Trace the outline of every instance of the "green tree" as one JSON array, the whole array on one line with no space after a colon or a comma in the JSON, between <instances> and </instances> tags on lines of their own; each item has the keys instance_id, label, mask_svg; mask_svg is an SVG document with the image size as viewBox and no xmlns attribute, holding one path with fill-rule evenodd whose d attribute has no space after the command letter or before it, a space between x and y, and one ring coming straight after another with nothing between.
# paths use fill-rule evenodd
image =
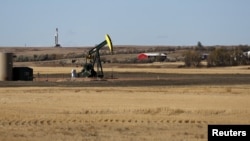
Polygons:
<instances>
[{"instance_id":1,"label":"green tree","mask_svg":"<svg viewBox=\"0 0 250 141\"><path fill-rule=\"evenodd\" d=\"M203 48L203 46L201 42L199 41L198 40L197 47L199 48Z\"/></svg>"},{"instance_id":2,"label":"green tree","mask_svg":"<svg viewBox=\"0 0 250 141\"><path fill-rule=\"evenodd\" d=\"M199 40L197 44L196 50L201 51L205 50L205 49L201 42Z\"/></svg>"}]
</instances>

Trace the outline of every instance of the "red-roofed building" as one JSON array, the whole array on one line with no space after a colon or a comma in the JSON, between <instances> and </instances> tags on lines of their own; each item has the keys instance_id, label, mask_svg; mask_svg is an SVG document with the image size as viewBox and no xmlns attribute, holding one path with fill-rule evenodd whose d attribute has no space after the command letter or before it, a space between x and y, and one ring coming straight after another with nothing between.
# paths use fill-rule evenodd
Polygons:
<instances>
[{"instance_id":1,"label":"red-roofed building","mask_svg":"<svg viewBox=\"0 0 250 141\"><path fill-rule=\"evenodd\" d=\"M140 53L140 55L139 53L137 57L139 61L140 60L151 59L156 59L158 57L162 58L159 60L165 60L167 57L167 55L163 53Z\"/></svg>"}]
</instances>

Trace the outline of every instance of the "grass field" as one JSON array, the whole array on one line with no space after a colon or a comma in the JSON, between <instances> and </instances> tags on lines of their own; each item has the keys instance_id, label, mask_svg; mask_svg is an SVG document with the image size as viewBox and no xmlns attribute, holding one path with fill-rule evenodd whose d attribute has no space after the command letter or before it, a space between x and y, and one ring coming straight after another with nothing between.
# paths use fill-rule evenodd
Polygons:
<instances>
[{"instance_id":1,"label":"grass field","mask_svg":"<svg viewBox=\"0 0 250 141\"><path fill-rule=\"evenodd\" d=\"M163 66L168 66L172 65L173 66L177 66L183 64L178 62L179 63L164 63L146 64L142 64L132 65L124 67L124 65L114 65L111 67L105 67L103 68L105 72L112 72L110 71L119 72L143 72L154 73L173 74L171 73L180 74L250 74L250 66L227 67L209 68L183 68L179 68L173 67L175 68L168 68ZM54 73L61 74L67 73L69 74L71 73L71 69L76 69L79 73L82 69L82 67L32 67L34 71L34 74L37 74L38 72L42 74L56 74Z\"/></svg>"},{"instance_id":2,"label":"grass field","mask_svg":"<svg viewBox=\"0 0 250 141\"><path fill-rule=\"evenodd\" d=\"M140 72L149 73L156 73L148 75L163 74L165 80L168 77L174 77L175 81L184 81L179 85L171 84L172 80L165 85L153 85L154 81L152 81L152 86L148 85L142 86L127 86L127 84L120 86L113 87L112 85L108 86L110 79L104 87L100 85L88 87L84 85L89 82L74 82L78 86L70 87L73 85L66 86L62 86L59 81L56 86L36 85L40 82L34 82L34 85L18 87L0 87L0 140L17 141L34 141L55 140L61 141L70 140L74 141L91 140L111 141L144 140L153 141L151 140L163 141L167 140L176 141L207 141L207 124L250 124L249 81L244 80L249 78L249 73L248 66L240 67L189 69L167 68L145 68L139 67L127 68L113 67L113 71L127 73L125 72L136 73ZM187 75L186 79L190 76L204 79L213 82L214 78L210 80L209 76L202 78L206 73L216 78L222 75L227 74L226 76L235 75L230 80L244 81L246 84L233 84L224 82L221 86L220 82L203 85L194 84L190 85L186 85L183 77ZM40 67L32 67L35 73L47 74L70 73L71 67L56 67L52 68ZM112 68L104 68L107 72L112 71ZM247 77L240 76L245 74ZM27 82L17 82L20 83L29 83ZM168 74L175 74L173 76Z\"/></svg>"},{"instance_id":3,"label":"grass field","mask_svg":"<svg viewBox=\"0 0 250 141\"><path fill-rule=\"evenodd\" d=\"M168 87L145 87L141 88L137 87L127 88L122 87L111 88L107 87L85 88L78 87L76 88L48 87L38 88L40 87L26 88L0 88L0 105L1 109L0 114L0 140L14 140L23 141L30 140L34 141L47 140L141 140L198 140L202 141L207 139L207 124L250 124L250 119L249 102L250 96L248 93L250 89L248 85L232 86L228 86L218 87L214 86Z\"/></svg>"}]
</instances>

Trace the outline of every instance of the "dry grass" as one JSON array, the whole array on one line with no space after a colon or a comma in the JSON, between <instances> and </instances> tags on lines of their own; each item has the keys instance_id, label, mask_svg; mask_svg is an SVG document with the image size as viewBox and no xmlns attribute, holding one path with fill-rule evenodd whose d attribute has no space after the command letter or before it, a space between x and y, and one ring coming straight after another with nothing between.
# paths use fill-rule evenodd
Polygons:
<instances>
[{"instance_id":1,"label":"dry grass","mask_svg":"<svg viewBox=\"0 0 250 141\"><path fill-rule=\"evenodd\" d=\"M158 73L167 73L172 74L170 73L185 74L250 74L249 66L226 67L212 68L167 68L168 65L180 65L181 63L177 62L179 63L163 63L145 64L141 64L129 66L124 67L122 64L120 65L105 66L105 63L104 66L104 72L109 72L113 71L118 72L139 72ZM42 74L51 74L70 73L73 68L77 70L77 72L80 72L82 68L80 67L32 67L34 70L34 74L37 74L38 72ZM147 68L142 68L142 67L146 67Z\"/></svg>"},{"instance_id":2,"label":"dry grass","mask_svg":"<svg viewBox=\"0 0 250 141\"><path fill-rule=\"evenodd\" d=\"M106 87L85 88L77 87L73 88L53 87L44 87L0 88L0 140L30 140L34 141L47 140L117 140L193 140L202 141L207 140L207 125L219 123L234 124L249 124L250 111L249 110L250 104L249 85L240 85L236 86L195 86L185 87L181 86L163 87L118 87L114 88Z\"/></svg>"},{"instance_id":3,"label":"dry grass","mask_svg":"<svg viewBox=\"0 0 250 141\"><path fill-rule=\"evenodd\" d=\"M100 140L104 141L151 140L173 140L177 141L186 140L192 140L203 141L207 140L207 124L250 124L250 112L249 93L250 89L249 85L240 85L184 86L172 86L133 87L76 87L72 88L68 87L24 87L0 88L0 140L6 140L11 141L16 140L20 141L67 140ZM119 65L110 67L104 65L104 71L129 72L179 73L182 74L249 74L248 66L239 67L191 69L177 68L171 68L163 67L167 64L144 64L144 67L139 65L132 68L123 68ZM34 74L38 73L43 74L51 74L70 73L73 67L32 67L34 70ZM82 68L76 68L78 72Z\"/></svg>"}]
</instances>

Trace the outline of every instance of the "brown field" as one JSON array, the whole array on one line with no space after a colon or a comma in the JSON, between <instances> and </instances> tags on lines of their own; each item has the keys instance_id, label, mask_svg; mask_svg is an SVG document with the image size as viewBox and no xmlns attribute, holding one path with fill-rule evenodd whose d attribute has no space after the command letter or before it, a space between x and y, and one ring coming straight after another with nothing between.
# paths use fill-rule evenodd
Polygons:
<instances>
[{"instance_id":1,"label":"brown field","mask_svg":"<svg viewBox=\"0 0 250 141\"><path fill-rule=\"evenodd\" d=\"M207 141L207 124L250 124L250 101L250 97L249 93L250 89L250 74L248 66L240 67L188 69L149 67L145 63L144 67L138 66L130 68L123 68L114 66L111 68L105 67L104 69L107 74L114 70L118 78L113 80L109 79L103 82L87 81L72 82L69 78L64 78L64 82L43 82L39 81L29 82L2 82L0 89L0 140L37 141L52 140L61 141L70 140L74 141L91 140L111 141L128 140L191 141ZM32 67L35 73L48 74L52 76L55 74L67 74L71 71L71 67ZM125 79L128 76L135 79L133 81ZM141 78L140 73L145 80L138 81L137 79ZM135 83L143 83L141 86ZM163 63L161 66L168 65ZM55 78L59 80L63 78Z\"/></svg>"},{"instance_id":2,"label":"brown field","mask_svg":"<svg viewBox=\"0 0 250 141\"><path fill-rule=\"evenodd\" d=\"M172 63L166 62L168 63L157 63L129 65L117 64L112 64L110 65L104 64L104 68L103 68L105 72L109 72L113 71L118 72L128 72L132 73L137 72L135 73L141 72L146 73L171 74L175 73L176 74L250 74L250 66L246 66L228 67L208 68L199 68L201 69L193 68L177 68L176 66L183 64L183 62L178 62ZM76 67L72 66L74 67L32 67L34 71L34 74L40 73L43 74L56 74L54 73L61 74L70 74L71 70L73 68L77 70L77 72L80 72L82 68L80 67ZM169 68L169 66L174 66L173 68Z\"/></svg>"},{"instance_id":3,"label":"brown field","mask_svg":"<svg viewBox=\"0 0 250 141\"><path fill-rule=\"evenodd\" d=\"M70 76L71 69L74 68L79 72L82 68L70 63L72 59L66 59L69 62L68 67L61 67L57 62L61 60L34 62L14 62L14 66L27 66L33 68L35 78L33 82L0 82L0 141L42 141L46 140L61 141L126 141L130 140L149 141L207 141L207 128L208 124L250 124L250 97L249 93L250 89L250 66L227 67L213 68L179 68L184 62L172 62L141 64L117 64L109 63L103 64L103 68L105 77L104 80L83 78L71 79ZM25 55L30 56L42 54L59 54L82 53L88 51L89 48L48 48L38 48L32 47L22 48L18 47L8 48L1 47L0 51L12 52L18 55ZM117 58L124 59L136 57L136 54L118 54L113 56L105 55L107 59ZM181 51L177 51L168 55L173 58L181 56ZM130 49L125 46L118 49L125 50ZM76 58L83 62L83 58Z\"/></svg>"}]
</instances>

